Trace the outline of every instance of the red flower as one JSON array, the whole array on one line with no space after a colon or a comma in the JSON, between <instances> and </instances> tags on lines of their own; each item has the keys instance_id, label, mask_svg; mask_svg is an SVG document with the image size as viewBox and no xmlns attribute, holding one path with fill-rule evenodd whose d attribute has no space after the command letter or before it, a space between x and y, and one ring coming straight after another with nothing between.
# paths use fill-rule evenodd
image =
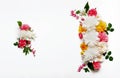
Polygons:
<instances>
[{"instance_id":1,"label":"red flower","mask_svg":"<svg viewBox=\"0 0 120 78\"><path fill-rule=\"evenodd\" d=\"M97 14L97 13L96 9L90 9L88 12L88 16L96 16Z\"/></svg>"},{"instance_id":2,"label":"red flower","mask_svg":"<svg viewBox=\"0 0 120 78\"><path fill-rule=\"evenodd\" d=\"M81 33L79 33L79 38L82 39L83 38L83 34Z\"/></svg>"},{"instance_id":3,"label":"red flower","mask_svg":"<svg viewBox=\"0 0 120 78\"><path fill-rule=\"evenodd\" d=\"M26 40L26 44L28 44L28 45L32 43L30 42L32 41Z\"/></svg>"},{"instance_id":4,"label":"red flower","mask_svg":"<svg viewBox=\"0 0 120 78\"><path fill-rule=\"evenodd\" d=\"M24 24L19 28L22 30L30 30L30 26L28 24Z\"/></svg>"},{"instance_id":5,"label":"red flower","mask_svg":"<svg viewBox=\"0 0 120 78\"><path fill-rule=\"evenodd\" d=\"M101 66L100 62L93 62L93 63L94 70L98 70L102 67Z\"/></svg>"},{"instance_id":6,"label":"red flower","mask_svg":"<svg viewBox=\"0 0 120 78\"><path fill-rule=\"evenodd\" d=\"M24 48L26 45L26 40L21 40L23 39L19 40L19 44L18 45L19 48Z\"/></svg>"}]
</instances>

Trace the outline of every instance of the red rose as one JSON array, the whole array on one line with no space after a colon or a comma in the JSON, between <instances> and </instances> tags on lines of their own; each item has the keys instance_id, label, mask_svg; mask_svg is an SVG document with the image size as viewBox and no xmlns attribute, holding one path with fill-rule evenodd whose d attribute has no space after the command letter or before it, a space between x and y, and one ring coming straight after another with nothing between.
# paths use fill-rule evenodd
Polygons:
<instances>
[{"instance_id":1,"label":"red rose","mask_svg":"<svg viewBox=\"0 0 120 78\"><path fill-rule=\"evenodd\" d=\"M90 9L88 12L88 16L96 16L97 14L97 13L96 9Z\"/></svg>"},{"instance_id":2,"label":"red rose","mask_svg":"<svg viewBox=\"0 0 120 78\"><path fill-rule=\"evenodd\" d=\"M21 40L23 39L19 40L19 44L18 45L19 48L24 48L26 45L26 40Z\"/></svg>"},{"instance_id":3,"label":"red rose","mask_svg":"<svg viewBox=\"0 0 120 78\"><path fill-rule=\"evenodd\" d=\"M30 30L30 26L28 24L24 24L19 28L22 30Z\"/></svg>"},{"instance_id":4,"label":"red rose","mask_svg":"<svg viewBox=\"0 0 120 78\"><path fill-rule=\"evenodd\" d=\"M102 67L101 66L100 62L93 62L93 63L94 70L98 70Z\"/></svg>"}]
</instances>

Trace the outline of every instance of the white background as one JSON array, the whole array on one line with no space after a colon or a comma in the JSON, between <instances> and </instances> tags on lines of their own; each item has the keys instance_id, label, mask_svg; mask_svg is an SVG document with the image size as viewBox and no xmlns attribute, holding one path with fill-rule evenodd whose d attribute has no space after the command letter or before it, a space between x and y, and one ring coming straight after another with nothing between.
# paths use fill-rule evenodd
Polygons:
<instances>
[{"instance_id":1,"label":"white background","mask_svg":"<svg viewBox=\"0 0 120 78\"><path fill-rule=\"evenodd\" d=\"M120 31L120 23L119 25L120 19L119 20L120 14L119 6L120 8L119 0L88 0L91 7L91 8L95 8L96 7L100 15L102 16L103 20L107 22L107 23L111 22L115 28L115 32L109 34L109 49L112 50L114 61L112 62L107 61L107 59L103 64L102 62L102 67L100 71L96 73L84 73L84 71L78 72L77 73L77 69L81 63L80 51L79 44L80 46L80 41L78 37L78 27L79 23L74 18L70 16L70 11L76 9L82 9L86 3L88 1L86 0L0 0L0 78L111 78L120 77L119 71L120 69L120 54L120 45L119 47L120 39L119 35ZM30 25L36 34L37 37L35 41L33 41L33 46L36 50L36 57L34 58L32 54L30 54L26 56L22 53L22 50L17 48L18 47L13 46L13 43L16 42L17 35L18 31L18 28L17 21L20 20L24 23L26 23Z\"/></svg>"}]
</instances>

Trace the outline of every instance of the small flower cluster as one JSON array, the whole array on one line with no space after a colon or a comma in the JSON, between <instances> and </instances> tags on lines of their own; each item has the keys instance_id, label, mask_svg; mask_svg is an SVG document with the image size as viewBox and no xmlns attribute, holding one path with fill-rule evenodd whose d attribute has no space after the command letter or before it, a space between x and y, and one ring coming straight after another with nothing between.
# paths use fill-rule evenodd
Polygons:
<instances>
[{"instance_id":1,"label":"small flower cluster","mask_svg":"<svg viewBox=\"0 0 120 78\"><path fill-rule=\"evenodd\" d=\"M17 47L23 49L23 53L25 53L25 55L29 54L29 52L32 52L35 57L35 52L37 52L33 49L35 48L31 48L31 40L34 40L35 38L35 34L34 34L32 29L31 28L28 24L22 24L22 22L21 21L17 21L19 28L20 32L19 33L19 38L17 39L18 41L14 43L14 46L19 46Z\"/></svg>"},{"instance_id":2,"label":"small flower cluster","mask_svg":"<svg viewBox=\"0 0 120 78\"><path fill-rule=\"evenodd\" d=\"M103 62L104 58L107 59L109 59L111 62L113 59L113 57L111 55L112 52L108 50L108 36L109 32L113 32L114 30L114 28L112 28L112 24L110 23L107 24L107 23L100 18L97 12L96 8L94 8L90 9L88 2L87 2L83 10L72 10L71 12L71 16L75 17L80 22L78 30L78 35L80 39L83 42L80 45L81 50L81 54L80 52L82 58L83 64L79 67L78 72L80 72L82 68L83 70L84 68L85 72L89 72L90 70L94 71L98 71L101 67L101 63ZM85 67L86 66L88 67Z\"/></svg>"}]
</instances>

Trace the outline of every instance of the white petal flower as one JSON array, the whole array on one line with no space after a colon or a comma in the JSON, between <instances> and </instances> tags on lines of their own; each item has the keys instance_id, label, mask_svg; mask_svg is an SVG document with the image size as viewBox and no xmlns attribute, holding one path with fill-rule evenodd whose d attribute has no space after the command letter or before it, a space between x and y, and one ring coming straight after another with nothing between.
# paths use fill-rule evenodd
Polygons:
<instances>
[{"instance_id":1,"label":"white petal flower","mask_svg":"<svg viewBox=\"0 0 120 78\"><path fill-rule=\"evenodd\" d=\"M35 34L31 31L29 31L21 30L19 34L20 38L23 39L34 39L35 38Z\"/></svg>"},{"instance_id":2,"label":"white petal flower","mask_svg":"<svg viewBox=\"0 0 120 78\"><path fill-rule=\"evenodd\" d=\"M86 32L84 36L83 37L83 41L84 39L85 43L89 44L88 43L90 44L93 43L98 40L99 40L98 35L98 34L95 30L91 30L93 31Z\"/></svg>"},{"instance_id":3,"label":"white petal flower","mask_svg":"<svg viewBox=\"0 0 120 78\"><path fill-rule=\"evenodd\" d=\"M99 22L98 23L98 18L97 18L93 16L86 16L84 21L83 22L83 26L84 26L88 29L91 27L95 27Z\"/></svg>"},{"instance_id":4,"label":"white petal flower","mask_svg":"<svg viewBox=\"0 0 120 78\"><path fill-rule=\"evenodd\" d=\"M102 54L108 51L108 44L105 42L99 42L97 43L98 49L98 51Z\"/></svg>"},{"instance_id":5,"label":"white petal flower","mask_svg":"<svg viewBox=\"0 0 120 78\"><path fill-rule=\"evenodd\" d=\"M99 56L100 55L97 49L98 48L91 48L89 47L85 52L82 59L83 59L84 62L91 61L93 61L95 57Z\"/></svg>"}]
</instances>

